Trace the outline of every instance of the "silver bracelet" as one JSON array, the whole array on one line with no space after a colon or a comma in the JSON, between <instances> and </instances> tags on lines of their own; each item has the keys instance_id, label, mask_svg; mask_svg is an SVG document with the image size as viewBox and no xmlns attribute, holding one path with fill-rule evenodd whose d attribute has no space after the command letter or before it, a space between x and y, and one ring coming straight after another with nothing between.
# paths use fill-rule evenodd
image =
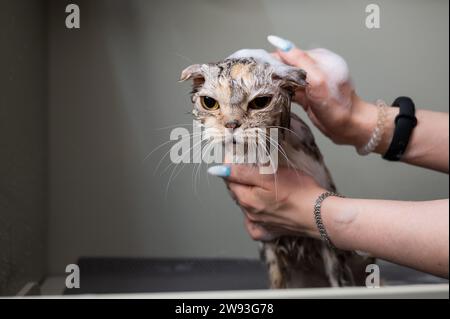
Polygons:
<instances>
[{"instance_id":1,"label":"silver bracelet","mask_svg":"<svg viewBox=\"0 0 450 319\"><path fill-rule=\"evenodd\" d=\"M322 203L327 197L334 196L344 198L342 195L329 191L322 193L317 199L314 206L314 215L315 221L321 237L327 244L330 248L335 248L335 247L332 243L324 226L321 215L321 207Z\"/></svg>"},{"instance_id":2,"label":"silver bracelet","mask_svg":"<svg viewBox=\"0 0 450 319\"><path fill-rule=\"evenodd\" d=\"M376 100L376 104L378 108L378 113L377 124L371 135L371 136L367 144L362 147L357 149L358 155L367 155L373 152L379 144L381 140L384 133L387 114L387 110L388 108L385 102L381 100Z\"/></svg>"}]
</instances>

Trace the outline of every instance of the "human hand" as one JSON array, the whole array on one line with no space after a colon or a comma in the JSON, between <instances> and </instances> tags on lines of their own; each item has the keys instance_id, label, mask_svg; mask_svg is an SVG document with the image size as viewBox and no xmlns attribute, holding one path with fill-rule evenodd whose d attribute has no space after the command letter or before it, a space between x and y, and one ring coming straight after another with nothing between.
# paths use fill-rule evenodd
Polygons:
<instances>
[{"instance_id":1,"label":"human hand","mask_svg":"<svg viewBox=\"0 0 450 319\"><path fill-rule=\"evenodd\" d=\"M250 165L212 166L208 171L212 175L223 177L232 196L244 212L247 231L254 240L267 241L282 235L305 235L319 238L313 215L314 203L318 196L325 191L317 184L313 178L300 171L285 167L279 167L275 174L260 174L258 167Z\"/></svg>"},{"instance_id":2,"label":"human hand","mask_svg":"<svg viewBox=\"0 0 450 319\"><path fill-rule=\"evenodd\" d=\"M377 109L375 105L365 102L358 97L351 82L348 68L344 59L338 55L326 49L317 49L305 51L295 47L290 41L273 36L269 36L267 40L280 49L273 54L284 63L304 69L307 73L307 80L308 84L305 90L297 90L293 100L302 106L315 126L325 135L337 144L348 144L359 148L367 143L376 124L377 118Z\"/></svg>"}]
</instances>

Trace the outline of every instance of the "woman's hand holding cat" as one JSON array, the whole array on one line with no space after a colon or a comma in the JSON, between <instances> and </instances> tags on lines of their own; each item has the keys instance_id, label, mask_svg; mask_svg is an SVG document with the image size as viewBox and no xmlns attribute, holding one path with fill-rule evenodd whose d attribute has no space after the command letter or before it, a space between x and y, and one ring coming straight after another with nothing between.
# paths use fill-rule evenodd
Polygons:
<instances>
[{"instance_id":1,"label":"woman's hand holding cat","mask_svg":"<svg viewBox=\"0 0 450 319\"><path fill-rule=\"evenodd\" d=\"M346 250L359 250L381 258L448 278L448 218L448 199L435 201L409 202L328 197L322 204L321 214L324 225L332 242L336 247ZM234 198L241 207L245 215L246 229L254 240L268 241L283 235L305 235L320 238L315 222L313 212L315 200L324 190L309 176L300 171L280 166L275 175L260 174L257 167L250 165L228 165L211 167L209 173L213 175L223 177Z\"/></svg>"},{"instance_id":2,"label":"woman's hand holding cat","mask_svg":"<svg viewBox=\"0 0 450 319\"><path fill-rule=\"evenodd\" d=\"M325 190L318 185L313 178L297 170L285 167L279 167L276 174L260 174L258 167L249 165L232 165L229 176L224 179L232 195L244 212L246 227L251 237L256 240L269 240L281 235L297 235L301 234L319 238L319 235L312 214L312 208L317 197Z\"/></svg>"}]
</instances>

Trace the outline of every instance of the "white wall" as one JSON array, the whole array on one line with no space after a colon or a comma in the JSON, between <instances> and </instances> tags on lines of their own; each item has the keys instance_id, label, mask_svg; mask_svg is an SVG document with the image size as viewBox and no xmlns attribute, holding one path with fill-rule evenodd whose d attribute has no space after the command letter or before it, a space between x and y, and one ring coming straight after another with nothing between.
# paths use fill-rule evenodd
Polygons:
<instances>
[{"instance_id":1,"label":"white wall","mask_svg":"<svg viewBox=\"0 0 450 319\"><path fill-rule=\"evenodd\" d=\"M266 34L277 34L287 37L303 47L324 46L338 52L348 60L359 94L370 101L381 97L390 103L398 95L411 95L419 107L448 112L449 99L448 92L448 1L377 1L381 7L381 30L367 30L364 25L366 1L218 1L142 1L77 1L81 9L81 30L64 29L64 1L51 1L50 62L50 200L49 263L51 273L62 273L66 264L72 262L79 256L257 256L256 247L243 230L241 212L228 197L221 181L204 177L205 166L199 169L201 176L194 186L192 179L193 166L188 164L171 184L165 197L169 174L152 173L168 146L156 152L147 160L143 161L149 152L168 139L169 130L156 130L161 127L182 123L190 123L188 85L177 83L180 71L190 63L215 61L242 47L262 47L270 49L265 40ZM448 176L399 164L388 163L375 156L360 158L351 147L335 146L315 131L317 138L341 192L349 196L419 200L448 197ZM161 167L166 167L170 163L165 159Z\"/></svg>"}]
</instances>

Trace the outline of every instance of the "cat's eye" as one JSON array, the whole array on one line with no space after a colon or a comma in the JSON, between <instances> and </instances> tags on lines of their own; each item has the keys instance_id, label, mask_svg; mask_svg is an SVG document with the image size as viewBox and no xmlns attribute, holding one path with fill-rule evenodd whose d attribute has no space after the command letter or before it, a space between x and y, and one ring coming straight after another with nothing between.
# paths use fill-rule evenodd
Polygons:
<instances>
[{"instance_id":1,"label":"cat's eye","mask_svg":"<svg viewBox=\"0 0 450 319\"><path fill-rule=\"evenodd\" d=\"M203 107L208 110L217 110L219 107L219 103L214 99L210 97L206 96L203 96L199 98Z\"/></svg>"},{"instance_id":2,"label":"cat's eye","mask_svg":"<svg viewBox=\"0 0 450 319\"><path fill-rule=\"evenodd\" d=\"M267 107L270 103L272 99L272 97L270 96L261 96L255 98L251 101L249 102L248 106L249 108L258 110Z\"/></svg>"}]
</instances>

